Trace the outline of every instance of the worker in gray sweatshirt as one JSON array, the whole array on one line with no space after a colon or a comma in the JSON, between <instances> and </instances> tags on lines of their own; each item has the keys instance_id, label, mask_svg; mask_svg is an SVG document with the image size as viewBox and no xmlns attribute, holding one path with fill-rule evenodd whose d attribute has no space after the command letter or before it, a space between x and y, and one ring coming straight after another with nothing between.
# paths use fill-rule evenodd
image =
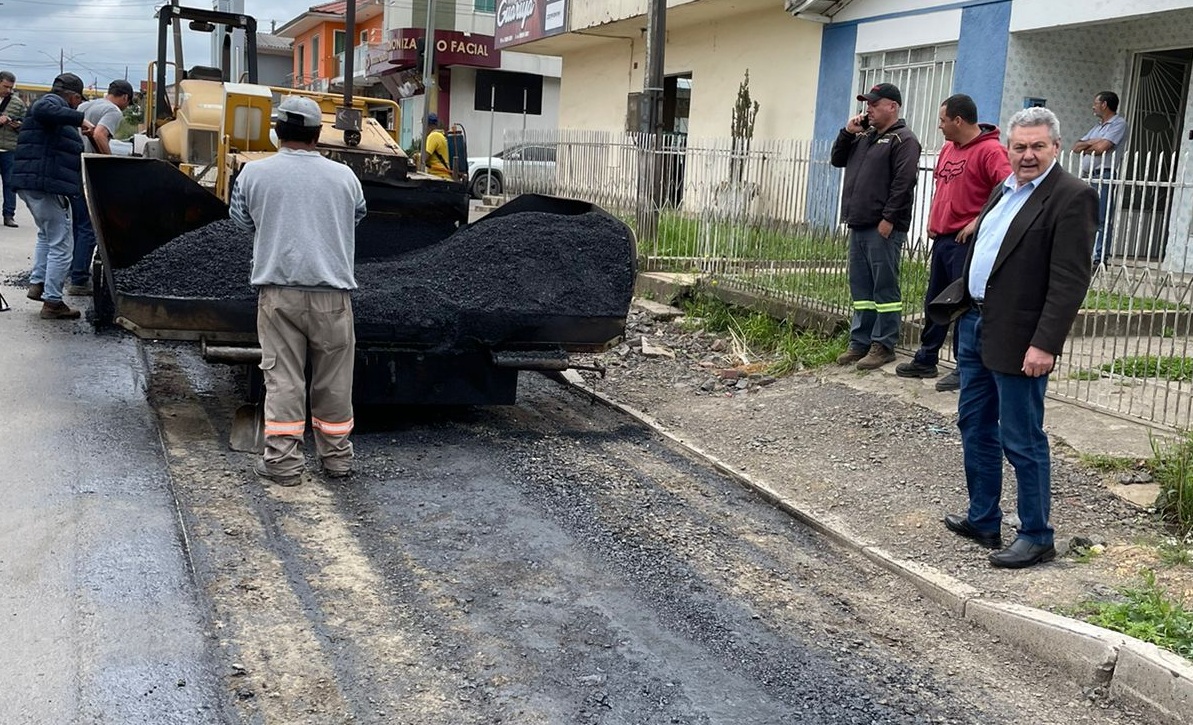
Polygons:
<instances>
[{"instance_id":1,"label":"worker in gray sweatshirt","mask_svg":"<svg viewBox=\"0 0 1193 725\"><path fill-rule=\"evenodd\" d=\"M247 164L238 176L231 197L230 216L238 225L254 234L251 282L258 290L257 332L262 352L261 367L266 388L264 453L254 466L257 475L276 484L290 486L301 484L305 466L302 449L306 420L306 360L311 364L310 413L317 456L326 477L343 478L352 473L353 448L349 436L353 426L352 393L356 335L349 291L357 287L354 274L355 227L366 214L362 185L349 167L327 159L315 150L323 120L321 108L313 99L291 96L278 105L275 129L281 146L278 154Z\"/></svg>"}]
</instances>

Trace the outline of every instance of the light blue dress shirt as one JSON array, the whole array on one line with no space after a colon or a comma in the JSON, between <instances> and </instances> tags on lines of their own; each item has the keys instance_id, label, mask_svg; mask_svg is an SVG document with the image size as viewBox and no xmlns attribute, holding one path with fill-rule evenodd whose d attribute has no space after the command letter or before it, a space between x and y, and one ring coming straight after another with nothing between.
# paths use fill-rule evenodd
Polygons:
<instances>
[{"instance_id":1,"label":"light blue dress shirt","mask_svg":"<svg viewBox=\"0 0 1193 725\"><path fill-rule=\"evenodd\" d=\"M1055 160L1045 172L1020 188L1013 173L1003 182L1001 198L991 210L982 220L979 228L967 283L969 294L975 300L980 301L984 299L985 291L991 271L1010 225L1030 196L1056 165Z\"/></svg>"}]
</instances>

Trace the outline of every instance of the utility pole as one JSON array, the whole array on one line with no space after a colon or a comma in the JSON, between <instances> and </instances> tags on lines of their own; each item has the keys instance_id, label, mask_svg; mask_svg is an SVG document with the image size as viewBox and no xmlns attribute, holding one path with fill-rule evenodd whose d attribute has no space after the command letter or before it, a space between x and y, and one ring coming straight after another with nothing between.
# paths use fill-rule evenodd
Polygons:
<instances>
[{"instance_id":1,"label":"utility pole","mask_svg":"<svg viewBox=\"0 0 1193 725\"><path fill-rule=\"evenodd\" d=\"M657 236L659 207L661 203L661 165L659 161L662 143L662 111L664 88L664 73L666 30L666 0L649 0L647 16L646 46L645 50L646 62L643 91L640 101L640 128L643 152L640 158L638 187L639 193L638 236L640 240L654 240Z\"/></svg>"},{"instance_id":2,"label":"utility pole","mask_svg":"<svg viewBox=\"0 0 1193 725\"><path fill-rule=\"evenodd\" d=\"M434 81L433 77L435 49L435 0L427 0L427 11L424 41L423 83L424 89L424 109L423 126L420 147L418 170L422 172L426 172L426 140L429 130L429 115L435 111L431 104L433 95L437 103L437 93L433 93Z\"/></svg>"},{"instance_id":3,"label":"utility pole","mask_svg":"<svg viewBox=\"0 0 1193 725\"><path fill-rule=\"evenodd\" d=\"M666 0L649 0L645 54L646 58L643 93L641 99L641 132L655 135L661 131L661 113L664 89L664 73L666 30Z\"/></svg>"}]
</instances>

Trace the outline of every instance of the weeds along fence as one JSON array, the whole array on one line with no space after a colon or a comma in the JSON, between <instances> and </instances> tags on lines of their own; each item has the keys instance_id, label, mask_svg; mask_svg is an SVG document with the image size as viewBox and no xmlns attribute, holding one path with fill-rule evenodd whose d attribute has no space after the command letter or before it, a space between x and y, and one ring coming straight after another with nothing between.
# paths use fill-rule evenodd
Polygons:
<instances>
[{"instance_id":1,"label":"weeds along fence","mask_svg":"<svg viewBox=\"0 0 1193 725\"><path fill-rule=\"evenodd\" d=\"M504 194L545 193L588 200L625 219L638 235L639 255L649 271L698 272L720 287L763 296L843 325L852 314L847 265L847 231L838 223L842 171L830 167L828 142L788 140L730 140L566 130L513 132L505 140L507 149L523 146L551 149L551 154L520 154L505 163ZM1053 395L1167 427L1188 428L1193 421L1193 354L1189 342L1193 303L1193 159L1180 152L1129 154L1113 160L1115 173L1085 175L1108 209L1104 257L1095 268L1091 289L1049 386ZM906 353L918 347L930 257L927 217L933 190L934 153L921 158L913 221L901 264L904 328L900 346ZM1081 174L1081 157L1063 152L1058 163L1072 173ZM952 359L947 345L941 357Z\"/></svg>"}]
</instances>

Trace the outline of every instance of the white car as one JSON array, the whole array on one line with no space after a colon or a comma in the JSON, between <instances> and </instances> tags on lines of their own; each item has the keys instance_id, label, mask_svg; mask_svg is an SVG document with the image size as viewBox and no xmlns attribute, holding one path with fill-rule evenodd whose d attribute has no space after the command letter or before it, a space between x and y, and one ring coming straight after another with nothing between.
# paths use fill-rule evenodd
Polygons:
<instances>
[{"instance_id":1,"label":"white car","mask_svg":"<svg viewBox=\"0 0 1193 725\"><path fill-rule=\"evenodd\" d=\"M508 148L491 157L477 157L468 159L469 190L475 198L500 195L513 183L519 187L532 189L554 181L557 149L553 146L526 144Z\"/></svg>"}]
</instances>

